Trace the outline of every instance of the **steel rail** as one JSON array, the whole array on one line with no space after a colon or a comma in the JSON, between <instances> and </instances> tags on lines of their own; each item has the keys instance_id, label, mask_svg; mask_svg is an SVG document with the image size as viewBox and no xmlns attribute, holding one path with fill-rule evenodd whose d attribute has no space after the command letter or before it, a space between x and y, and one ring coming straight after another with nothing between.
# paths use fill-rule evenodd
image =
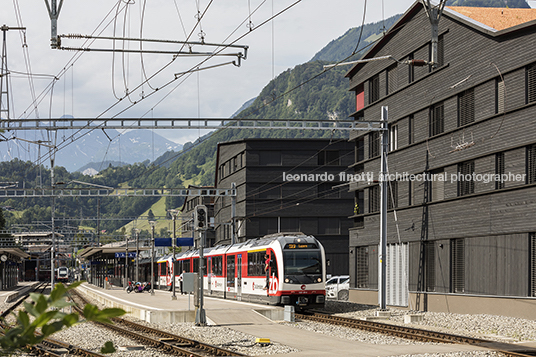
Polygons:
<instances>
[{"instance_id":1,"label":"steel rail","mask_svg":"<svg viewBox=\"0 0 536 357\"><path fill-rule=\"evenodd\" d=\"M114 325L98 323L97 324L139 341L152 347L162 349L167 352L176 353L183 356L206 357L208 353L214 356L244 356L246 355L228 350L215 346L197 341L139 324L120 318L111 318L110 320L118 324L127 325L130 329L128 329ZM71 293L84 304L88 302L75 290ZM158 338L151 338L145 334L150 333ZM142 331L143 334L131 330ZM82 313L81 309L77 308L80 313Z\"/></svg>"},{"instance_id":2,"label":"steel rail","mask_svg":"<svg viewBox=\"0 0 536 357\"><path fill-rule=\"evenodd\" d=\"M519 357L536 356L536 348L532 348L518 345L487 340L465 336L434 331L410 327L372 321L354 319L315 312L311 315L301 314L296 314L295 317L299 319L332 324L378 333L425 342L466 344L494 350L502 353L508 356Z\"/></svg>"}]
</instances>

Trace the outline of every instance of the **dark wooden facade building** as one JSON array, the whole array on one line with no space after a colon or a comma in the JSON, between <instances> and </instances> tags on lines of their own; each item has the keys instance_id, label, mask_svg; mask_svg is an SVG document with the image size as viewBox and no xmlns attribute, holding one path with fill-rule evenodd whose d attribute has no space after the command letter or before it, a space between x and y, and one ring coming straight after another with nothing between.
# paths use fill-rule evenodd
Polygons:
<instances>
[{"instance_id":1,"label":"dark wooden facade building","mask_svg":"<svg viewBox=\"0 0 536 357\"><path fill-rule=\"evenodd\" d=\"M399 61L386 60L356 64L348 73L351 90L355 92L357 104L353 117L357 120L379 120L381 106L389 106L389 139L388 170L393 175L388 196L387 304L405 306L417 310L444 311L467 313L493 313L536 318L536 170L536 19L536 9L445 8L439 24L438 67L412 67L400 62L415 59L430 60L430 23L421 2L416 2L364 57L392 56ZM353 226L350 230L350 249L351 301L377 304L379 223L379 188L378 184L356 183L349 187L360 209L353 217ZM378 172L380 167L380 143L378 133L359 133L352 136L356 152L356 162L351 166L356 173ZM479 14L482 23L471 18Z\"/></svg>"},{"instance_id":2,"label":"dark wooden facade building","mask_svg":"<svg viewBox=\"0 0 536 357\"><path fill-rule=\"evenodd\" d=\"M214 216L214 198L209 196L202 197L198 196L187 196L180 210L181 214L180 213L181 220L180 231L181 237L194 237L194 248L198 248L200 245L200 233L193 230L194 209L199 205L206 205L209 220L205 238L206 238L204 246L207 247L213 247L215 243ZM199 187L190 185L188 189L206 189L208 190L214 187ZM182 249L187 249L190 247L185 247Z\"/></svg>"},{"instance_id":3,"label":"dark wooden facade building","mask_svg":"<svg viewBox=\"0 0 536 357\"><path fill-rule=\"evenodd\" d=\"M347 186L333 188L342 183L340 174L348 171L348 167L353 161L353 145L346 140L312 139L246 139L242 140L218 144L217 161L216 188L231 188L232 183L236 184L237 191L236 206L236 235L239 242L273 233L298 231L313 235L323 243L329 261L328 274L348 274L348 232L351 222L348 217L352 215L353 205L352 195L347 191ZM214 208L216 235L216 243L230 243L232 234L231 215L231 197L220 197L215 200Z\"/></svg>"}]
</instances>

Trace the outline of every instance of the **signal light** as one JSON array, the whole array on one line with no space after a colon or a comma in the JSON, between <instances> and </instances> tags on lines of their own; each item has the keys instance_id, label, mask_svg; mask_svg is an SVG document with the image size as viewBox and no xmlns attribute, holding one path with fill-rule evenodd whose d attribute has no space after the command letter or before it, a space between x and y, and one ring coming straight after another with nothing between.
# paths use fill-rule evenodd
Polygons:
<instances>
[{"instance_id":1,"label":"signal light","mask_svg":"<svg viewBox=\"0 0 536 357\"><path fill-rule=\"evenodd\" d=\"M199 205L195 207L194 216L194 229L197 231L202 230L206 230L207 228L207 207L203 205Z\"/></svg>"}]
</instances>

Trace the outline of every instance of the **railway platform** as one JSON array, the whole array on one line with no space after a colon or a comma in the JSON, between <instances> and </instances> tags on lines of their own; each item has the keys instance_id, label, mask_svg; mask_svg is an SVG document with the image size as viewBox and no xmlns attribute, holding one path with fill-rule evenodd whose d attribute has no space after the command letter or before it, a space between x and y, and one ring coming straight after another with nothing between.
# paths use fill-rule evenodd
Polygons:
<instances>
[{"instance_id":1,"label":"railway platform","mask_svg":"<svg viewBox=\"0 0 536 357\"><path fill-rule=\"evenodd\" d=\"M27 292L33 289L33 287L40 284L39 282L18 282L18 284L5 290L0 290L0 303L8 303L12 302L16 300Z\"/></svg>"},{"instance_id":2,"label":"railway platform","mask_svg":"<svg viewBox=\"0 0 536 357\"><path fill-rule=\"evenodd\" d=\"M432 353L444 354L453 352L485 350L476 346L447 344L404 345L373 344L353 341L295 328L276 320L272 320L264 316L283 316L283 308L264 305L205 297L204 304L208 324L226 327L261 338L268 338L272 341L298 349L300 351L291 355L297 357L331 356L335 355L352 356L390 356ZM108 307L121 307L133 316L149 322L193 322L195 318L195 310L193 296L183 295L176 293L177 300L172 300L170 291L155 290L155 294L145 293L128 293L121 288L115 287L104 289L85 283L78 288L80 292L99 301Z\"/></svg>"}]
</instances>

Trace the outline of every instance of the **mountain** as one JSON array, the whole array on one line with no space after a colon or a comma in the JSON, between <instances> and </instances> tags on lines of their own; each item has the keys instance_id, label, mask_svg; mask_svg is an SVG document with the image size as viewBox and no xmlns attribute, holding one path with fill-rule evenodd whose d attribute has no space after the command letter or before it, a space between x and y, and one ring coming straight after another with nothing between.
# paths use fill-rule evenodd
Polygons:
<instances>
[{"instance_id":1,"label":"mountain","mask_svg":"<svg viewBox=\"0 0 536 357\"><path fill-rule=\"evenodd\" d=\"M78 140L71 143L64 149L57 152L55 161L57 166L62 166L71 172L81 169L90 162L96 163L92 167L98 170L107 167L110 161L131 164L155 159L167 151L172 150L180 151L183 147L149 130L133 130L122 134L114 129L106 129L106 131L100 130L91 131ZM17 140L0 141L0 161L8 161L16 157L25 160L36 161L40 150L41 157L47 153L48 148ZM52 142L51 138L43 137L43 132L33 131L15 132L18 136L27 140ZM57 143L61 142L65 138L71 135L71 131L58 131ZM2 134L10 139L9 132ZM44 163L49 164L48 160Z\"/></svg>"}]
</instances>

